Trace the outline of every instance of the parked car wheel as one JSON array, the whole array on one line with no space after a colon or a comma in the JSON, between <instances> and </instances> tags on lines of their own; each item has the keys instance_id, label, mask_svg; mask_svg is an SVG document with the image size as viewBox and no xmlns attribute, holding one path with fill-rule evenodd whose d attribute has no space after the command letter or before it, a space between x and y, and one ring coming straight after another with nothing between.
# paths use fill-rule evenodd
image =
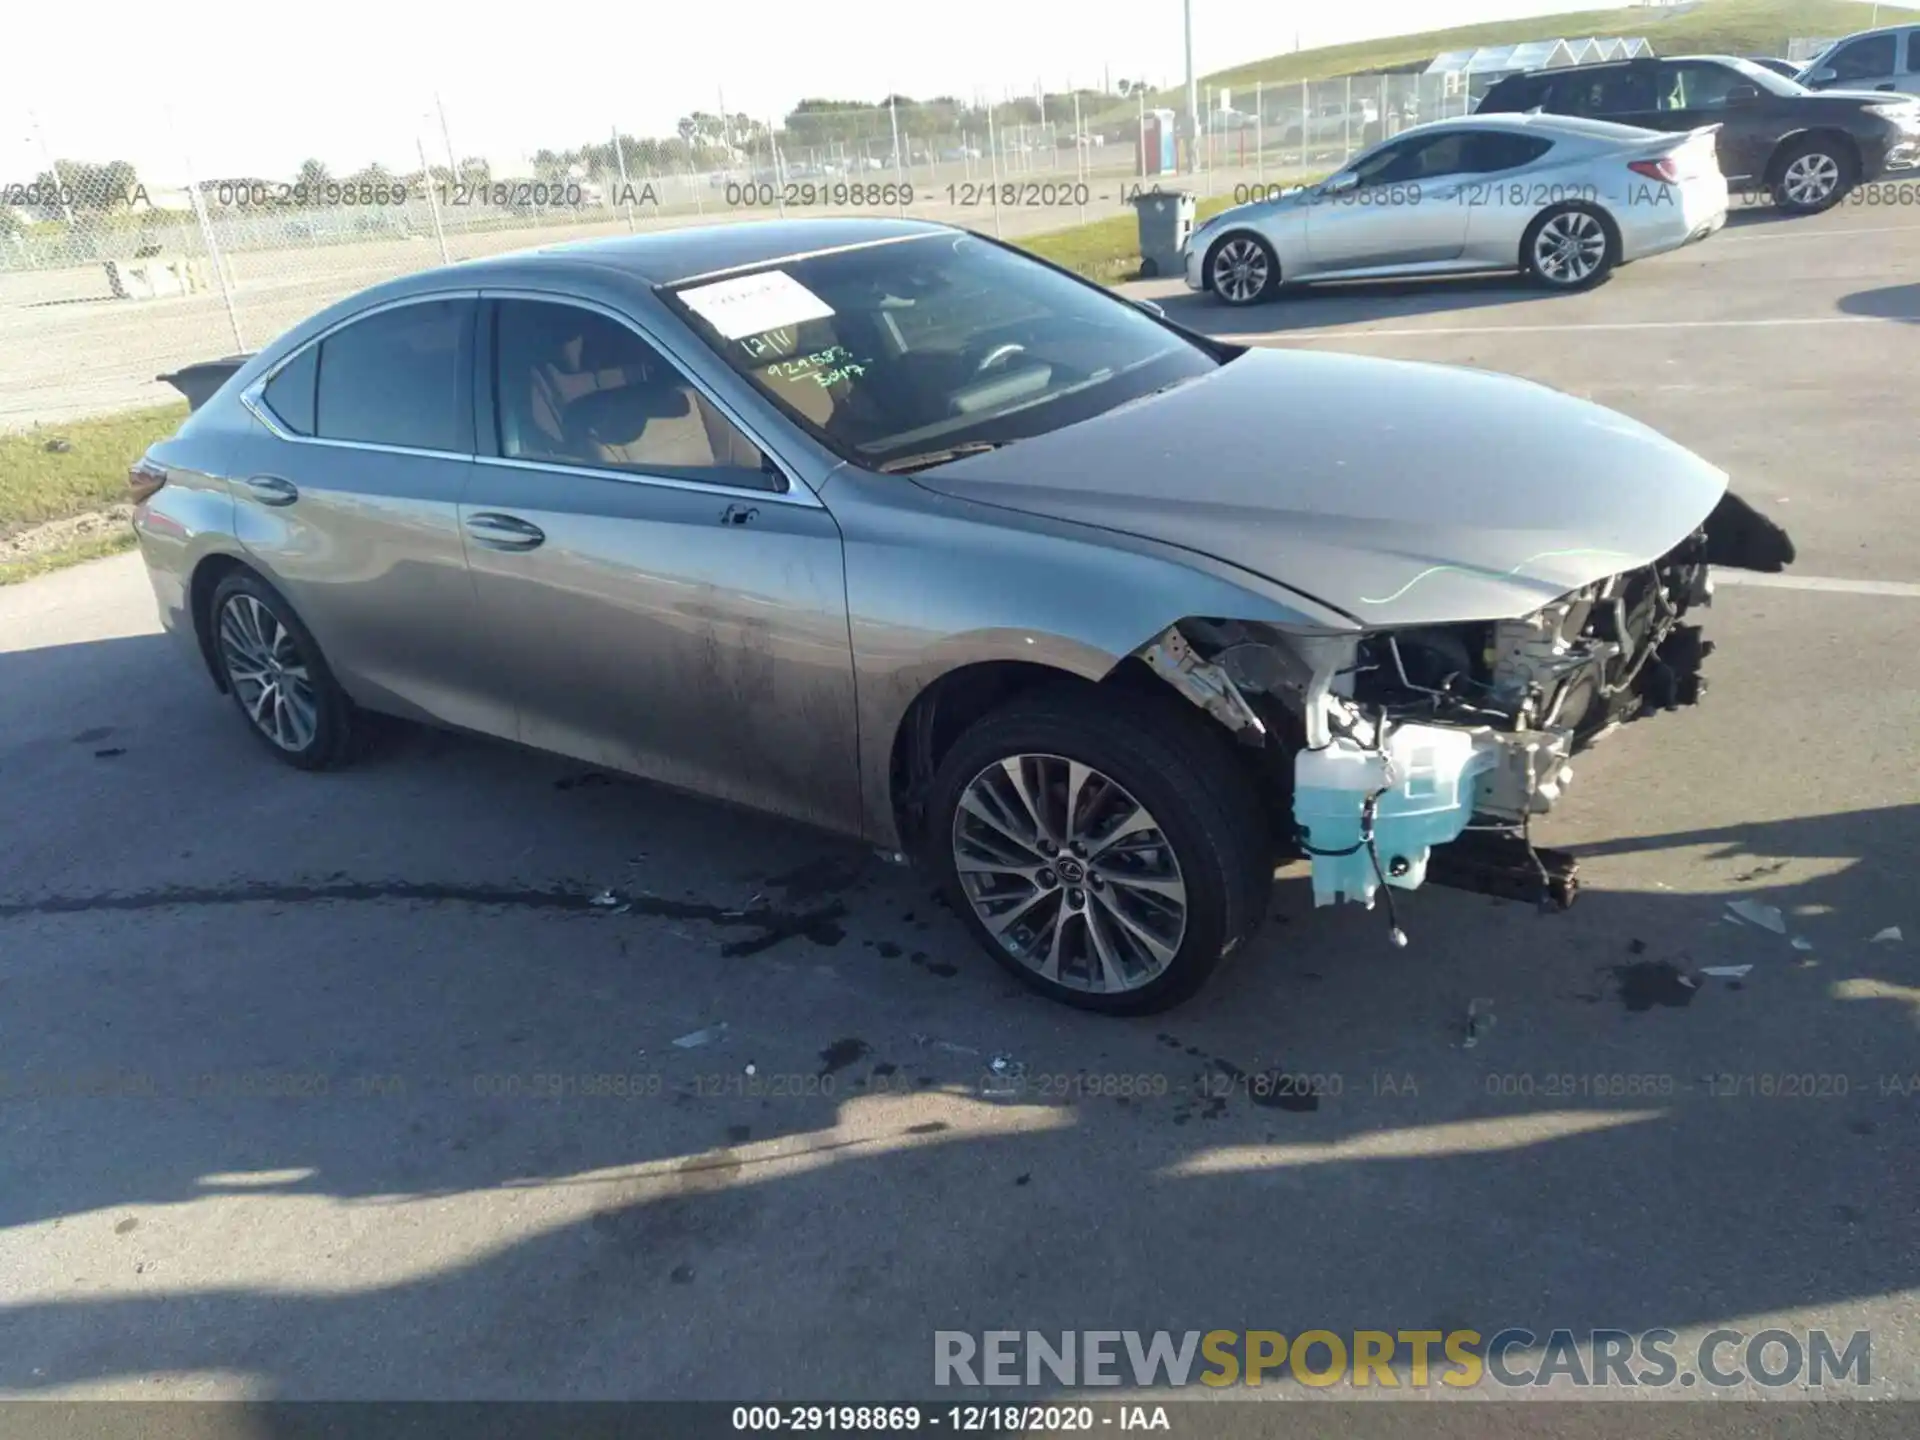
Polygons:
<instances>
[{"instance_id":1,"label":"parked car wheel","mask_svg":"<svg viewBox=\"0 0 1920 1440\"><path fill-rule=\"evenodd\" d=\"M1035 990L1076 1007L1111 1014L1149 1014L1192 996L1223 958L1250 939L1264 914L1272 882L1273 851L1252 787L1227 750L1231 742L1202 717L1139 698L1052 693L1020 699L976 722L945 756L934 782L928 850L959 915L994 958Z\"/></svg>"},{"instance_id":2,"label":"parked car wheel","mask_svg":"<svg viewBox=\"0 0 1920 1440\"><path fill-rule=\"evenodd\" d=\"M1559 205L1543 211L1528 227L1521 244L1521 268L1536 282L1552 290L1573 291L1594 287L1605 279L1618 261L1618 242L1599 211L1584 205Z\"/></svg>"},{"instance_id":3,"label":"parked car wheel","mask_svg":"<svg viewBox=\"0 0 1920 1440\"><path fill-rule=\"evenodd\" d=\"M1280 283L1280 265L1270 245L1261 237L1245 231L1235 231L1221 237L1210 247L1205 264L1209 288L1225 303L1236 306L1252 305L1272 298Z\"/></svg>"},{"instance_id":4,"label":"parked car wheel","mask_svg":"<svg viewBox=\"0 0 1920 1440\"><path fill-rule=\"evenodd\" d=\"M1853 186L1857 168L1854 158L1844 145L1835 140L1814 136L1795 141L1779 156L1772 193L1776 206L1793 214L1813 214L1823 212L1839 202Z\"/></svg>"},{"instance_id":5,"label":"parked car wheel","mask_svg":"<svg viewBox=\"0 0 1920 1440\"><path fill-rule=\"evenodd\" d=\"M282 596L256 574L237 570L219 582L210 605L212 643L226 687L254 734L279 757L300 769L317 770L341 764L353 755L359 727L356 709L332 675L314 639Z\"/></svg>"}]
</instances>

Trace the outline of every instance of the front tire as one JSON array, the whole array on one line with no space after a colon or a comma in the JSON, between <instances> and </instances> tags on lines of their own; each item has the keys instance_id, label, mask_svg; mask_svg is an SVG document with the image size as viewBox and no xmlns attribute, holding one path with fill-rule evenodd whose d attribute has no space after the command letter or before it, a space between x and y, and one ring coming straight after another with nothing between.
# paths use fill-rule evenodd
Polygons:
<instances>
[{"instance_id":1,"label":"front tire","mask_svg":"<svg viewBox=\"0 0 1920 1440\"><path fill-rule=\"evenodd\" d=\"M219 582L210 605L210 633L224 683L252 733L278 757L299 769L318 770L343 764L354 754L359 736L359 717L352 702L334 678L316 642L285 599L256 574L238 569Z\"/></svg>"},{"instance_id":2,"label":"front tire","mask_svg":"<svg viewBox=\"0 0 1920 1440\"><path fill-rule=\"evenodd\" d=\"M1780 157L1771 194L1777 207L1792 214L1807 215L1821 213L1837 204L1853 187L1858 165L1851 153L1838 142L1818 137L1810 137L1793 143Z\"/></svg>"},{"instance_id":3,"label":"front tire","mask_svg":"<svg viewBox=\"0 0 1920 1440\"><path fill-rule=\"evenodd\" d=\"M1599 210L1583 205L1557 205L1542 212L1529 226L1521 243L1521 268L1534 282L1552 291L1569 292L1589 289L1605 281L1619 260L1619 243L1612 228Z\"/></svg>"},{"instance_id":4,"label":"front tire","mask_svg":"<svg viewBox=\"0 0 1920 1440\"><path fill-rule=\"evenodd\" d=\"M1273 852L1251 781L1230 753L1230 739L1200 715L1142 697L1062 692L1018 698L965 731L941 763L932 790L928 855L963 922L994 958L1034 990L1075 1007L1107 1014L1144 1014L1166 1009L1195 994L1222 959L1249 941L1264 914L1272 883Z\"/></svg>"},{"instance_id":5,"label":"front tire","mask_svg":"<svg viewBox=\"0 0 1920 1440\"><path fill-rule=\"evenodd\" d=\"M1220 237L1209 249L1205 264L1207 287L1226 304L1237 307L1247 306L1270 300L1278 290L1281 278L1280 264L1272 248L1262 237L1246 231L1236 231Z\"/></svg>"}]
</instances>

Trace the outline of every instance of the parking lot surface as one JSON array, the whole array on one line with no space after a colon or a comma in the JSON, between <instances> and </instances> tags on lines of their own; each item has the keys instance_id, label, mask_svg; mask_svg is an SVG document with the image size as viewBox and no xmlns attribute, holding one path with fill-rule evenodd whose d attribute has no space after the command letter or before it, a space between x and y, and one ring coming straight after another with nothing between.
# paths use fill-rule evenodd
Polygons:
<instances>
[{"instance_id":1,"label":"parking lot surface","mask_svg":"<svg viewBox=\"0 0 1920 1440\"><path fill-rule=\"evenodd\" d=\"M1540 840L1578 853L1586 891L1566 915L1433 887L1400 901L1410 945L1393 949L1381 913L1313 910L1301 869L1283 870L1263 937L1185 1008L1148 1020L1102 1020L1031 999L975 949L921 878L850 844L507 747L400 727L357 769L315 777L280 767L158 629L138 556L123 556L0 592L0 1393L41 1396L429 1398L928 1396L937 1330L1675 1328L1685 1343L1719 1327L1873 1332L1870 1396L1920 1396L1920 1046L1920 561L1914 548L1914 376L1920 373L1920 215L1849 206L1808 222L1748 213L1709 243L1628 268L1592 294L1544 298L1507 279L1328 289L1233 313L1162 281L1130 288L1214 334L1511 371L1620 409L1701 452L1796 536L1800 561L1784 578L1727 576L1713 607L1707 702L1628 726L1589 754ZM1311 1103L1252 1083L1272 1070L1317 1077ZM1727 918L1745 900L1780 908L1786 934ZM1556 456L1514 455L1550 483Z\"/></svg>"}]
</instances>

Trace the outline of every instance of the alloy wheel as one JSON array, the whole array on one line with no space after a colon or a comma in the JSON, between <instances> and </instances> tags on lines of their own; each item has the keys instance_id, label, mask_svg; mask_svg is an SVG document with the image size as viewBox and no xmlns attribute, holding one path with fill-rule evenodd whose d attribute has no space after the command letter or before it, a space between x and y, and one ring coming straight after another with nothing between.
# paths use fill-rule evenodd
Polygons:
<instances>
[{"instance_id":1,"label":"alloy wheel","mask_svg":"<svg viewBox=\"0 0 1920 1440\"><path fill-rule=\"evenodd\" d=\"M955 870L977 918L1004 951L1042 978L1072 989L1103 993L1133 991L1159 978L1179 952L1188 924L1187 890L1177 857L1155 818L1122 785L1085 763L1053 755L1023 754L1005 758L981 770L966 787L954 812L951 841Z\"/></svg>"},{"instance_id":2,"label":"alloy wheel","mask_svg":"<svg viewBox=\"0 0 1920 1440\"><path fill-rule=\"evenodd\" d=\"M286 752L301 752L313 743L318 723L318 704L308 663L291 631L261 601L243 592L228 599L221 612L218 633L223 662L236 695L252 723L272 743Z\"/></svg>"},{"instance_id":3,"label":"alloy wheel","mask_svg":"<svg viewBox=\"0 0 1920 1440\"><path fill-rule=\"evenodd\" d=\"M1558 285L1575 285L1590 278L1604 261L1607 247L1606 233L1599 220L1587 211L1569 210L1553 216L1543 225L1534 240L1533 257L1536 269L1549 281Z\"/></svg>"},{"instance_id":4,"label":"alloy wheel","mask_svg":"<svg viewBox=\"0 0 1920 1440\"><path fill-rule=\"evenodd\" d=\"M1238 236L1224 241L1213 255L1211 265L1213 289L1223 298L1232 303L1248 303L1264 293L1269 282L1270 266L1265 249L1259 242L1248 236Z\"/></svg>"},{"instance_id":5,"label":"alloy wheel","mask_svg":"<svg viewBox=\"0 0 1920 1440\"><path fill-rule=\"evenodd\" d=\"M1791 203L1796 205L1810 207L1822 204L1840 183L1839 163L1829 154L1816 151L1798 156L1788 164L1782 176L1782 187Z\"/></svg>"}]
</instances>

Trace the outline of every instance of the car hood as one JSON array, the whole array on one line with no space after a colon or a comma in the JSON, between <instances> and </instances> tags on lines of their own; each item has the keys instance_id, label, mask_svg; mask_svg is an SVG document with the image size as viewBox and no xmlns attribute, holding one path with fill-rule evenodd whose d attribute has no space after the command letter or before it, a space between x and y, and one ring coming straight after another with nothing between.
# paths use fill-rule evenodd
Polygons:
<instances>
[{"instance_id":1,"label":"car hood","mask_svg":"<svg viewBox=\"0 0 1920 1440\"><path fill-rule=\"evenodd\" d=\"M1207 376L1072 426L919 473L915 483L955 498L1140 536L1230 562L1376 627L1523 616L1578 587L1659 558L1700 526L1727 489L1725 473L1635 420L1528 381L1466 368L1305 351L1251 349Z\"/></svg>"},{"instance_id":2,"label":"car hood","mask_svg":"<svg viewBox=\"0 0 1920 1440\"><path fill-rule=\"evenodd\" d=\"M1822 106L1830 113L1857 112L1867 104L1895 104L1915 101L1915 97L1900 92L1886 91L1827 89L1816 91L1807 96L1793 96L1794 103L1804 105L1810 102Z\"/></svg>"}]
</instances>

